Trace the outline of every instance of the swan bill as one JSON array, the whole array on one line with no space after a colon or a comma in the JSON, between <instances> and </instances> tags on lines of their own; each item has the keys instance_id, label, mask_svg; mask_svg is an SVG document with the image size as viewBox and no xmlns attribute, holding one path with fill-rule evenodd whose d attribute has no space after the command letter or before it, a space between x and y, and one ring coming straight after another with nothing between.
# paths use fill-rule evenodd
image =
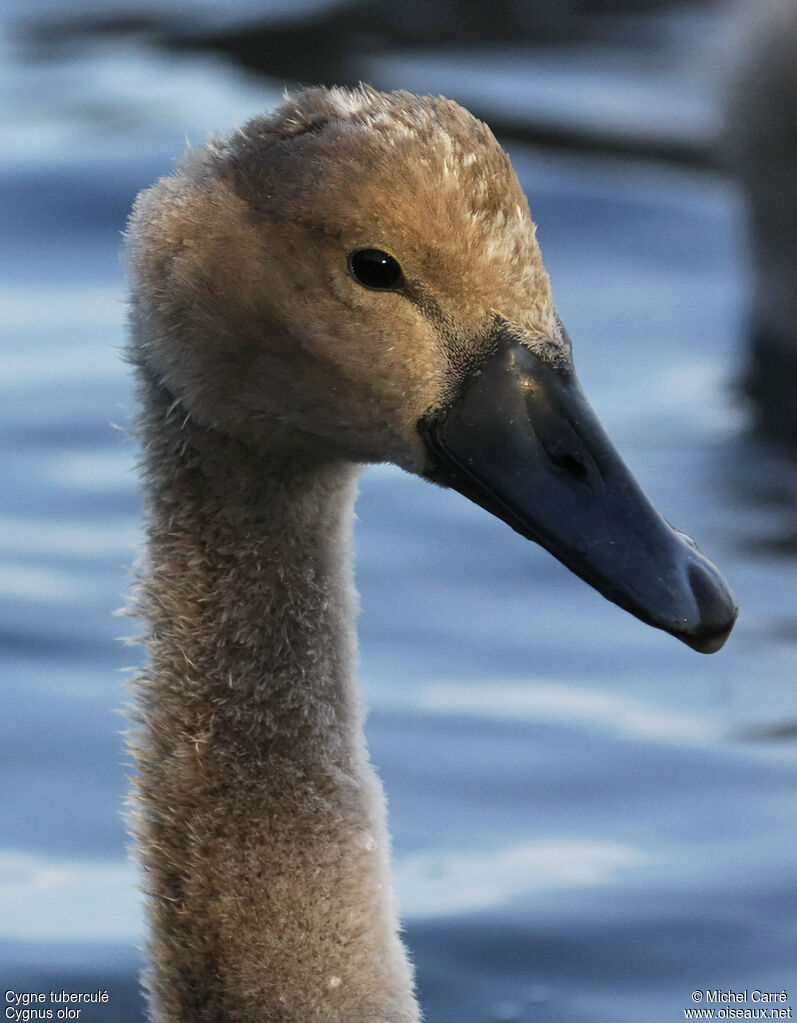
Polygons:
<instances>
[{"instance_id":1,"label":"swan bill","mask_svg":"<svg viewBox=\"0 0 797 1023\"><path fill-rule=\"evenodd\" d=\"M572 369L554 366L517 339L517 333L502 332L487 359L467 376L448 406L425 416L418 425L433 465L424 475L436 483L454 488L544 548L610 600L648 624L667 631L697 651L710 653L722 648L738 615L736 600L718 569L703 555L691 539L668 524L653 507L612 444L580 388Z\"/></svg>"}]
</instances>

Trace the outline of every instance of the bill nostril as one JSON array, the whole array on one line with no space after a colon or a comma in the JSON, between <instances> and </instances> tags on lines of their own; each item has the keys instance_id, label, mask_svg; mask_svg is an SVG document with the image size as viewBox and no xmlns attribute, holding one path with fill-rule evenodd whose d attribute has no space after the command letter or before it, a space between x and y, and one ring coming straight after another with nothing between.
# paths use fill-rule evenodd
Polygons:
<instances>
[{"instance_id":1,"label":"bill nostril","mask_svg":"<svg viewBox=\"0 0 797 1023\"><path fill-rule=\"evenodd\" d=\"M584 479L588 474L587 468L579 458L570 454L557 454L555 455L549 455L551 461L554 465L563 470L576 479Z\"/></svg>"}]
</instances>

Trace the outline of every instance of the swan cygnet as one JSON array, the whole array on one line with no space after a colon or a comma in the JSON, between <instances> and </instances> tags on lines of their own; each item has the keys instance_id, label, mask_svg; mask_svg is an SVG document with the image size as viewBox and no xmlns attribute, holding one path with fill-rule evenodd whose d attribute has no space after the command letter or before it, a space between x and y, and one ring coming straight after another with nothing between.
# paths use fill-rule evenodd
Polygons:
<instances>
[{"instance_id":1,"label":"swan cygnet","mask_svg":"<svg viewBox=\"0 0 797 1023\"><path fill-rule=\"evenodd\" d=\"M452 101L361 89L316 89L293 94L280 109L188 155L177 170L138 197L127 236L133 299L130 358L136 367L147 508L147 557L137 595L137 612L148 621L149 666L137 683L135 830L144 866L151 929L148 986L158 1023L410 1023L420 1018L390 885L389 846L382 789L367 756L356 684L351 535L356 482L362 464L386 461L462 493L543 546L611 600L705 653L721 647L735 619L736 604L718 572L691 541L657 516L604 434L573 376L570 342L553 302L527 201L507 157L486 126Z\"/></svg>"},{"instance_id":2,"label":"swan cygnet","mask_svg":"<svg viewBox=\"0 0 797 1023\"><path fill-rule=\"evenodd\" d=\"M792 0L751 0L738 8L742 36L725 111L724 154L743 187L748 203L753 270L753 304L749 352L744 387L752 402L756 426L760 433L793 446L797 443L797 187L797 4Z\"/></svg>"}]
</instances>

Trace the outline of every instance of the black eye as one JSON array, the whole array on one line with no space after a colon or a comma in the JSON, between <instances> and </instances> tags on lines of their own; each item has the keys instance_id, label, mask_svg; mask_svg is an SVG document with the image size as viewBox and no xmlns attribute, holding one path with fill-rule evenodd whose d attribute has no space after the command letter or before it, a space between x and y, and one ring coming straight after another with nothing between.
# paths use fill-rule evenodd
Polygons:
<instances>
[{"instance_id":1,"label":"black eye","mask_svg":"<svg viewBox=\"0 0 797 1023\"><path fill-rule=\"evenodd\" d=\"M403 279L403 273L400 265L396 259L388 253L377 249L368 248L357 251L350 255L349 263L352 274L359 284L372 289L393 290L401 286Z\"/></svg>"}]
</instances>

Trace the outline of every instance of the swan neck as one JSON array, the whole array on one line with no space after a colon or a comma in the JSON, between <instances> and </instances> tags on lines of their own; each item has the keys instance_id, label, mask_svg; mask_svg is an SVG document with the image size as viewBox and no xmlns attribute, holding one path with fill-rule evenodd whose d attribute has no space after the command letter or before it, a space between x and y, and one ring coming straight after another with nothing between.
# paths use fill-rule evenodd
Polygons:
<instances>
[{"instance_id":1,"label":"swan neck","mask_svg":"<svg viewBox=\"0 0 797 1023\"><path fill-rule=\"evenodd\" d=\"M293 443L256 451L195 421L142 371L140 428L148 509L148 555L138 594L138 613L147 620L150 663L135 689L139 727L131 742L139 770L136 831L150 897L152 971L148 982L157 1023L250 1021L412 1023L418 1019L410 968L400 941L389 876L389 846L381 787L369 762L362 733L362 710L355 682L354 592L351 575L351 534L358 467Z\"/></svg>"}]
</instances>

